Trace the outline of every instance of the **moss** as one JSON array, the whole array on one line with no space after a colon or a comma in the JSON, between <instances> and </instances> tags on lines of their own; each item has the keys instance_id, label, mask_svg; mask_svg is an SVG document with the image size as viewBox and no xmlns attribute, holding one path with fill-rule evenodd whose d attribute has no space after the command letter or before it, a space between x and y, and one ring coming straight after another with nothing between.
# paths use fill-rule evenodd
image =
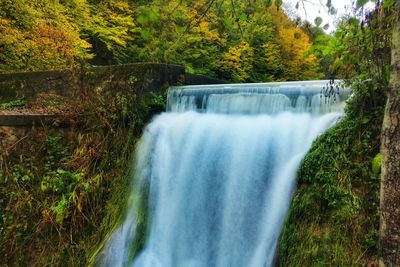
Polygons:
<instances>
[{"instance_id":1,"label":"moss","mask_svg":"<svg viewBox=\"0 0 400 267\"><path fill-rule=\"evenodd\" d=\"M127 175L122 176L115 179L113 184L110 188L111 194L111 198L107 203L105 207L105 214L100 226L98 230L92 237L86 249L87 261L86 259L87 265L91 266L95 265L96 259L97 254L101 251L105 243L114 231L116 229L122 224L124 219L126 215L126 206L128 202L129 192L130 194L131 182L129 173L128 171Z\"/></svg>"},{"instance_id":2,"label":"moss","mask_svg":"<svg viewBox=\"0 0 400 267\"><path fill-rule=\"evenodd\" d=\"M348 102L344 117L334 128L330 129L316 140L311 149L302 162L298 175L298 188L294 195L293 201L280 238L278 262L280 266L358 266L376 261L379 220L379 179L378 175L379 165L379 156L375 157L379 150L380 136L385 98L381 85L354 82L354 94Z\"/></svg>"},{"instance_id":3,"label":"moss","mask_svg":"<svg viewBox=\"0 0 400 267\"><path fill-rule=\"evenodd\" d=\"M372 163L372 172L375 177L379 177L381 171L381 167L382 157L381 153L379 153L373 158Z\"/></svg>"}]
</instances>

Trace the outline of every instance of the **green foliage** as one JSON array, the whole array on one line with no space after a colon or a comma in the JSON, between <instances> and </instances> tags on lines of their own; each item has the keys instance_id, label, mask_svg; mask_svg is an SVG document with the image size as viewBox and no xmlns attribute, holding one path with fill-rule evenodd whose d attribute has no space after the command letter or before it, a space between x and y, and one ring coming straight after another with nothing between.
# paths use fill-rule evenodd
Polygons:
<instances>
[{"instance_id":1,"label":"green foliage","mask_svg":"<svg viewBox=\"0 0 400 267\"><path fill-rule=\"evenodd\" d=\"M228 52L224 53L223 58L218 64L220 72L226 74L224 75L226 78L230 78L234 81L242 82L248 80L252 66L252 62L254 54L253 50L248 43L244 42L234 47L230 48Z\"/></svg>"},{"instance_id":2,"label":"green foliage","mask_svg":"<svg viewBox=\"0 0 400 267\"><path fill-rule=\"evenodd\" d=\"M336 76L349 79L365 72L372 72L374 76L377 74L376 78L384 82L388 80L390 71L389 67L390 59L390 38L392 29L393 19L390 7L385 8L383 3L365 17L365 22L362 18L354 17L350 17L342 20L337 27L337 29L322 51L323 55L328 55L331 59L332 63L328 70Z\"/></svg>"},{"instance_id":3,"label":"green foliage","mask_svg":"<svg viewBox=\"0 0 400 267\"><path fill-rule=\"evenodd\" d=\"M26 0L16 2L1 0L0 22L0 72L42 70L71 67L81 64L113 64L145 61L183 64L188 72L208 75L235 81L268 81L328 78L335 76L343 78L353 77L365 65L380 65L388 60L386 51L390 42L382 36L388 36L394 17L388 15L395 1L391 0L385 1L373 12L376 19L366 19L371 23L360 23L357 18L351 17L342 21L333 35L328 35L323 31L330 25L323 25L321 18L316 18L314 27L304 21L300 27L288 18L279 6L282 1L268 1L260 0L248 2L234 1L172 1L158 0L133 2L128 0L98 1L80 1L76 0L55 2L43 1L30 2ZM237 64L231 57L236 57L243 44L247 44L243 64ZM368 55L373 53L372 61L358 61L360 54ZM330 13L336 13L330 0L326 5ZM359 0L356 5L361 8L368 0ZM389 70L383 70L382 76L388 75ZM363 20L363 14L358 17Z\"/></svg>"},{"instance_id":4,"label":"green foliage","mask_svg":"<svg viewBox=\"0 0 400 267\"><path fill-rule=\"evenodd\" d=\"M0 3L1 8L0 13L0 73L20 71L41 70L62 68L75 66L79 62L83 61L91 57L87 52L90 44L81 38L77 26L69 18L67 14L70 11L57 1L29 1L25 0L15 1L1 0Z\"/></svg>"},{"instance_id":5,"label":"green foliage","mask_svg":"<svg viewBox=\"0 0 400 267\"><path fill-rule=\"evenodd\" d=\"M395 2L395 0L388 0L384 1L384 2L382 6L384 8L390 8L394 6Z\"/></svg>"},{"instance_id":6,"label":"green foliage","mask_svg":"<svg viewBox=\"0 0 400 267\"><path fill-rule=\"evenodd\" d=\"M80 128L64 134L59 129L55 135L52 130L33 132L17 145L14 151L0 151L0 240L0 265L25 266L85 266L104 239L120 222L124 215L123 208L126 203L131 181L127 178L136 139L141 133L144 125L151 116L165 106L165 95L153 94L147 98L139 100L133 90L125 90L121 87L108 90L97 90L95 94L85 95L83 90L80 104L84 107L83 116L78 117Z\"/></svg>"},{"instance_id":7,"label":"green foliage","mask_svg":"<svg viewBox=\"0 0 400 267\"><path fill-rule=\"evenodd\" d=\"M150 92L149 96L145 98L143 102L142 101L142 106L147 110L149 114L153 114L160 113L166 110L167 96L167 91L163 92L165 93L159 94L152 92Z\"/></svg>"},{"instance_id":8,"label":"green foliage","mask_svg":"<svg viewBox=\"0 0 400 267\"><path fill-rule=\"evenodd\" d=\"M280 254L278 263L282 266L303 266L311 264L315 266L346 266L377 265L377 256L379 232L379 196L381 157L379 153L380 143L380 134L389 76L391 23L392 19L390 7L380 4L377 8L366 16L364 21L356 17L345 18L339 25L332 37L325 38L316 28L310 28L309 34L314 41L314 51L319 58L326 57L330 63L328 70L330 74L352 79L353 94L348 102L344 118L334 127L318 138L302 162L298 175L299 184L282 233L279 246ZM363 5L366 1L361 1L358 5Z\"/></svg>"},{"instance_id":9,"label":"green foliage","mask_svg":"<svg viewBox=\"0 0 400 267\"><path fill-rule=\"evenodd\" d=\"M323 21L321 17L316 17L314 21L315 24L318 28L322 23Z\"/></svg>"},{"instance_id":10,"label":"green foliage","mask_svg":"<svg viewBox=\"0 0 400 267\"><path fill-rule=\"evenodd\" d=\"M275 0L274 2L277 7L279 7L283 4L283 0Z\"/></svg>"},{"instance_id":11,"label":"green foliage","mask_svg":"<svg viewBox=\"0 0 400 267\"><path fill-rule=\"evenodd\" d=\"M251 3L236 1L182 1L176 0L130 1L126 0L84 1L77 0L61 1L11 1L1 0L0 20L0 73L8 72L53 69L71 67L88 63L98 65L137 62L158 62L183 64L188 72L202 74L237 81L258 81L312 79L320 77L318 63L311 50L311 42L298 26L288 18L280 7L283 1L251 1ZM289 39L285 42L279 42L281 38ZM278 61L284 64L273 65ZM289 52L292 43L294 48ZM286 73L285 68L291 69Z\"/></svg>"},{"instance_id":12,"label":"green foliage","mask_svg":"<svg viewBox=\"0 0 400 267\"><path fill-rule=\"evenodd\" d=\"M63 195L60 201L53 204L50 208L55 214L56 216L56 222L60 224L62 224L63 221L66 216L67 208L68 210L68 202L65 197L64 195Z\"/></svg>"},{"instance_id":13,"label":"green foliage","mask_svg":"<svg viewBox=\"0 0 400 267\"><path fill-rule=\"evenodd\" d=\"M23 98L18 98L16 99L15 99L5 103L1 103L0 106L0 110L10 109L21 108L25 106L26 106L27 103L25 99Z\"/></svg>"},{"instance_id":14,"label":"green foliage","mask_svg":"<svg viewBox=\"0 0 400 267\"><path fill-rule=\"evenodd\" d=\"M379 150L380 142L380 130L382 122L385 99L382 84L374 83L364 83L357 79L352 86L355 93L348 102L344 118L335 126L317 139L303 161L298 174L298 189L294 196L293 202L282 233L279 246L281 266L302 266L312 263L316 266L358 266L376 261L379 224L379 177L378 173L379 156L374 157Z\"/></svg>"}]
</instances>

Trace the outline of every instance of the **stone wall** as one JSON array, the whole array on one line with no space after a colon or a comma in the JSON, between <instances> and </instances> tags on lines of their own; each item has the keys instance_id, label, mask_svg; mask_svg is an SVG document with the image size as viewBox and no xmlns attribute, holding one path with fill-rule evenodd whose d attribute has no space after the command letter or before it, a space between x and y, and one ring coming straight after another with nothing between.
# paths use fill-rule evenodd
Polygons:
<instances>
[{"instance_id":1,"label":"stone wall","mask_svg":"<svg viewBox=\"0 0 400 267\"><path fill-rule=\"evenodd\" d=\"M151 92L163 92L171 85L190 85L201 84L224 83L223 81L200 75L187 74L183 66L166 64L142 63L106 66L95 66L79 69L54 71L32 72L8 74L0 74L0 105L16 99L23 99L28 104L26 108L14 110L0 110L0 151L10 150L14 143L18 142L34 129L46 127L58 128L67 126L73 122L69 113L77 117L76 110L82 109L82 97L87 97L100 91L110 94L115 94L119 92L127 92L136 94L138 98L143 98ZM57 109L48 106L63 106ZM75 113L70 110L74 109Z\"/></svg>"},{"instance_id":2,"label":"stone wall","mask_svg":"<svg viewBox=\"0 0 400 267\"><path fill-rule=\"evenodd\" d=\"M184 67L178 65L147 63L135 63L133 64L102 66L94 66L86 68L70 70L53 71L33 72L6 74L0 74L0 104L19 97L23 97L28 100L33 100L41 93L52 93L64 96L72 97L76 95L76 88L88 88L93 89L99 87L107 89L114 88L118 86L128 89L136 90L140 94L147 93L150 91L164 90L171 85L190 85L220 83L224 83L224 81L201 75L190 74L186 73Z\"/></svg>"}]
</instances>

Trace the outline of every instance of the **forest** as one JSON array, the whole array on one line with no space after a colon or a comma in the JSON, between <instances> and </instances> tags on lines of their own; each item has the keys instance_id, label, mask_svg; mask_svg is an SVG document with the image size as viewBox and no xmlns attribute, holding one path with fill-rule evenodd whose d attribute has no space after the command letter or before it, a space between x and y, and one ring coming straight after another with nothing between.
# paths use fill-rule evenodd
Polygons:
<instances>
[{"instance_id":1,"label":"forest","mask_svg":"<svg viewBox=\"0 0 400 267\"><path fill-rule=\"evenodd\" d=\"M297 16L307 0L290 2L279 0L18 0L0 0L0 76L16 73L68 70L80 70L93 79L100 78L88 70L93 67L148 62L181 65L187 73L207 76L229 83L250 83L319 80L341 80L352 92L340 121L315 140L299 166L297 173L297 186L279 238L274 266L390 266L400 265L398 234L400 216L398 196L400 184L398 177L400 102L398 67L392 67L399 61L400 35L400 0L350 0L352 8L346 15L338 16L334 0L314 2L336 20L332 26L324 16L318 16L311 22ZM33 124L31 133L0 153L0 266L114 266L109 262L100 262L112 234L123 225L133 198L128 189L137 186L136 181L131 181L134 152L153 117L166 109L166 93L154 92L142 99L139 93L117 88L111 93L98 86L90 96L85 90L80 100L71 103L60 97L48 94L38 101L41 109L58 113L74 121L71 132L60 134L47 127L42 135ZM149 203L140 199L137 204L136 231L125 266L144 251L149 237ZM0 93L0 115L29 110L31 104L22 96L4 102ZM139 193L148 198L148 188ZM110 85L130 84L131 80Z\"/></svg>"},{"instance_id":2,"label":"forest","mask_svg":"<svg viewBox=\"0 0 400 267\"><path fill-rule=\"evenodd\" d=\"M230 81L241 82L303 80L333 77L341 72L350 75L344 66L353 59L338 56L346 44L343 32L349 25L344 21L335 35L329 35L324 30L327 26L319 17L313 24L294 17L295 8L291 7L292 15L286 14L283 7L273 6L266 1L259 0L247 2L243 1L82 1L75 0L55 1L1 1L1 37L2 52L0 62L0 73L58 69L69 68L87 64L96 65L119 64L137 62L159 62L185 65L186 71L222 78ZM355 25L359 23L353 19L352 23Z\"/></svg>"}]
</instances>

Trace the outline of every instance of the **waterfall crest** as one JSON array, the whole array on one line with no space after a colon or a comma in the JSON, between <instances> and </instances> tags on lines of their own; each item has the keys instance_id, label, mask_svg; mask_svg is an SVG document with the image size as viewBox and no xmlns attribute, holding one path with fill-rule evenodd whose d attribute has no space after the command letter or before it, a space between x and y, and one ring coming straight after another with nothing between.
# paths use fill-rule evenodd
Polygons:
<instances>
[{"instance_id":1,"label":"waterfall crest","mask_svg":"<svg viewBox=\"0 0 400 267\"><path fill-rule=\"evenodd\" d=\"M302 81L299 82L261 83L257 84L233 84L190 86L181 86L173 87L169 90L168 99L167 111L176 112L194 111L204 113L243 114L258 114L262 113L271 114L275 114L283 111L290 112L306 112L314 114L322 114L330 112L343 112L345 101L348 97L350 92L346 88L341 88L340 81L336 83L332 83L328 81Z\"/></svg>"},{"instance_id":2,"label":"waterfall crest","mask_svg":"<svg viewBox=\"0 0 400 267\"><path fill-rule=\"evenodd\" d=\"M240 267L245 266L260 267L273 265L279 235L295 186L295 176L300 162L316 137L338 120L343 108L345 96L338 94L336 101L326 100L323 107L320 95L322 81L311 85L291 84L289 89L283 84L231 85L208 87L183 87L170 89L168 100L168 112L159 115L147 127L136 152L135 177L138 182L133 190L148 189L149 225L146 244L140 253L130 262L129 256L135 233L135 204L131 205L124 223L107 242L99 256L98 266L162 267Z\"/></svg>"}]
</instances>

